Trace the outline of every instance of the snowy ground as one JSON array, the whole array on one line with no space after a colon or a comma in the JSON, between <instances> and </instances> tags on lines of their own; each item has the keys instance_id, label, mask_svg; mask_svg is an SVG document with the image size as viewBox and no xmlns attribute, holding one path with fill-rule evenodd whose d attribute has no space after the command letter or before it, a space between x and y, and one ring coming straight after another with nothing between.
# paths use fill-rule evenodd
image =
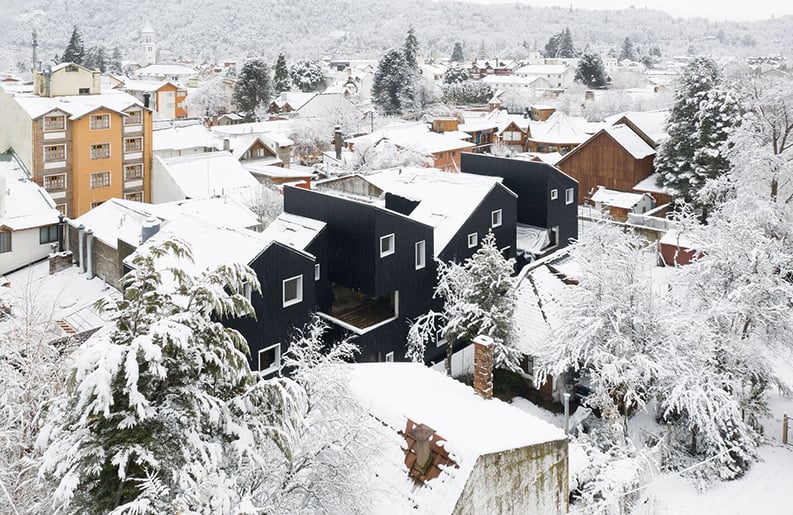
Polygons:
<instances>
[{"instance_id":1,"label":"snowy ground","mask_svg":"<svg viewBox=\"0 0 793 515\"><path fill-rule=\"evenodd\" d=\"M707 491L699 492L691 480L675 474L660 474L650 478L642 487L639 500L631 513L637 515L729 515L793 513L793 443L783 447L781 440L782 417L784 412L793 417L793 399L774 393L771 398L772 416L763 421L767 443L759 448L759 461L755 463L743 478L734 481L714 483ZM564 425L563 415L551 413L522 398L515 398L512 402L515 406L560 427ZM637 437L652 424L652 417L648 414L639 415L630 421L632 436ZM575 466L575 451L571 449L571 467ZM789 442L793 442L793 427L791 427Z\"/></svg>"}]
</instances>

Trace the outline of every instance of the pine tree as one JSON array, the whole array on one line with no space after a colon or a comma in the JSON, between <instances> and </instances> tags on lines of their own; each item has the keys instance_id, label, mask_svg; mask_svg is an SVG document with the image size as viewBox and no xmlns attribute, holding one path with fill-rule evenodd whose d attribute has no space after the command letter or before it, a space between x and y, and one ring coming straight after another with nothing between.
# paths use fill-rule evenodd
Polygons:
<instances>
[{"instance_id":1,"label":"pine tree","mask_svg":"<svg viewBox=\"0 0 793 515\"><path fill-rule=\"evenodd\" d=\"M291 80L285 56L283 52L281 52L278 57L274 69L273 88L276 94L291 90Z\"/></svg>"},{"instance_id":2,"label":"pine tree","mask_svg":"<svg viewBox=\"0 0 793 515\"><path fill-rule=\"evenodd\" d=\"M451 66L444 72L443 79L443 84L452 84L461 83L469 80L469 75L467 71L463 68L458 66Z\"/></svg>"},{"instance_id":3,"label":"pine tree","mask_svg":"<svg viewBox=\"0 0 793 515\"><path fill-rule=\"evenodd\" d=\"M67 394L54 402L39 444L47 444L41 473L55 481L52 513L106 513L117 509L119 513L235 513L243 495L250 495L250 490L238 487L242 470L264 468L280 451L288 454L289 428L301 423L305 402L301 388L287 380L260 381L248 368L246 340L236 331L225 327L217 320L254 313L243 292L248 285L259 290L255 273L245 265L229 264L194 275L170 264L191 262L190 249L174 239L151 247L133 258L133 270L123 278L123 296L109 306L115 323L108 330L98 333L75 353L72 380Z\"/></svg>"},{"instance_id":4,"label":"pine tree","mask_svg":"<svg viewBox=\"0 0 793 515\"><path fill-rule=\"evenodd\" d=\"M574 47L571 33L568 27L551 37L545 46L545 56L555 58L573 58L577 56L577 52Z\"/></svg>"},{"instance_id":5,"label":"pine tree","mask_svg":"<svg viewBox=\"0 0 793 515\"><path fill-rule=\"evenodd\" d=\"M312 92L321 89L325 84L326 78L322 70L322 67L318 61L312 60L301 60L293 64L290 70L290 75L292 83L303 92Z\"/></svg>"},{"instance_id":6,"label":"pine tree","mask_svg":"<svg viewBox=\"0 0 793 515\"><path fill-rule=\"evenodd\" d=\"M374 75L372 89L373 102L387 114L401 114L405 109L409 108L415 96L415 89L414 76L406 62L403 52L397 49L390 49L383 56Z\"/></svg>"},{"instance_id":7,"label":"pine tree","mask_svg":"<svg viewBox=\"0 0 793 515\"><path fill-rule=\"evenodd\" d=\"M108 68L108 70L112 73L118 74L122 73L122 55L120 50L118 46L115 46L113 51Z\"/></svg>"},{"instance_id":8,"label":"pine tree","mask_svg":"<svg viewBox=\"0 0 793 515\"><path fill-rule=\"evenodd\" d=\"M256 115L256 111L261 108L266 107L269 102L271 95L269 66L261 59L255 58L245 62L235 85L233 93L232 100L240 112L245 113L248 120L253 120Z\"/></svg>"},{"instance_id":9,"label":"pine tree","mask_svg":"<svg viewBox=\"0 0 793 515\"><path fill-rule=\"evenodd\" d=\"M626 37L623 42L619 58L620 61L624 60L635 61L637 60L637 53L630 38Z\"/></svg>"},{"instance_id":10,"label":"pine tree","mask_svg":"<svg viewBox=\"0 0 793 515\"><path fill-rule=\"evenodd\" d=\"M575 80L583 83L592 88L605 88L607 84L606 71L602 60L598 54L592 53L584 53L580 59L576 71Z\"/></svg>"},{"instance_id":11,"label":"pine tree","mask_svg":"<svg viewBox=\"0 0 793 515\"><path fill-rule=\"evenodd\" d=\"M455 42L453 50L451 56L450 61L455 62L463 62L464 60L462 45L460 42Z\"/></svg>"},{"instance_id":12,"label":"pine tree","mask_svg":"<svg viewBox=\"0 0 793 515\"><path fill-rule=\"evenodd\" d=\"M84 64L85 56L85 50L81 34L76 26L74 26L73 31L68 44L61 59L61 62L69 62L80 65Z\"/></svg>"},{"instance_id":13,"label":"pine tree","mask_svg":"<svg viewBox=\"0 0 793 515\"><path fill-rule=\"evenodd\" d=\"M684 69L669 118L667 129L669 136L661 145L655 160L656 169L661 176L662 184L679 192L683 199L703 208L707 207L698 194L706 181L722 175L728 169L722 146L739 120L739 108L733 95L720 87L722 80L719 70L713 60L703 57L697 57Z\"/></svg>"},{"instance_id":14,"label":"pine tree","mask_svg":"<svg viewBox=\"0 0 793 515\"><path fill-rule=\"evenodd\" d=\"M412 26L410 26L403 46L403 52L406 64L414 71L418 71L418 64L417 60L419 49L419 45Z\"/></svg>"}]
</instances>

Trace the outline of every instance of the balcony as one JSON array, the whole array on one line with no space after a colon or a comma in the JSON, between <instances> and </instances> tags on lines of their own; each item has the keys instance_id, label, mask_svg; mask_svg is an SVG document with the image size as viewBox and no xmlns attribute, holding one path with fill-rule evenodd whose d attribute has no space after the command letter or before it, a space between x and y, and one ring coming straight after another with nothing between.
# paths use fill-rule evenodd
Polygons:
<instances>
[{"instance_id":1,"label":"balcony","mask_svg":"<svg viewBox=\"0 0 793 515\"><path fill-rule=\"evenodd\" d=\"M380 297L370 297L337 284L332 284L333 302L329 313L320 313L321 317L357 334L363 334L392 321L398 317L398 302L399 292L395 291L388 295Z\"/></svg>"}]
</instances>

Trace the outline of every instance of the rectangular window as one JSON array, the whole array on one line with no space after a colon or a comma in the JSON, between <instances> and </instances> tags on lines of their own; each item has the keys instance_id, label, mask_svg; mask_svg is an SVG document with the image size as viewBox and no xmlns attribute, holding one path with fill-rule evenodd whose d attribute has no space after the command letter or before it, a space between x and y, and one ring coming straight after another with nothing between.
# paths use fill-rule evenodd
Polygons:
<instances>
[{"instance_id":1,"label":"rectangular window","mask_svg":"<svg viewBox=\"0 0 793 515\"><path fill-rule=\"evenodd\" d=\"M380 238L380 256L383 257L393 254L395 251L395 236L392 232L391 234L384 236Z\"/></svg>"},{"instance_id":2,"label":"rectangular window","mask_svg":"<svg viewBox=\"0 0 793 515\"><path fill-rule=\"evenodd\" d=\"M569 188L565 190L565 201L566 205L572 204L574 201L574 190L573 188Z\"/></svg>"},{"instance_id":3,"label":"rectangular window","mask_svg":"<svg viewBox=\"0 0 793 515\"><path fill-rule=\"evenodd\" d=\"M49 226L40 228L40 244L46 244L58 241L58 225L53 225Z\"/></svg>"},{"instance_id":4,"label":"rectangular window","mask_svg":"<svg viewBox=\"0 0 793 515\"><path fill-rule=\"evenodd\" d=\"M392 351L390 352L388 352L385 356L385 361L388 362L394 362L394 352Z\"/></svg>"},{"instance_id":5,"label":"rectangular window","mask_svg":"<svg viewBox=\"0 0 793 515\"><path fill-rule=\"evenodd\" d=\"M0 231L0 253L5 253L11 251L11 232L7 231Z\"/></svg>"},{"instance_id":6,"label":"rectangular window","mask_svg":"<svg viewBox=\"0 0 793 515\"><path fill-rule=\"evenodd\" d=\"M107 172L102 172L92 173L90 176L90 188L102 188L110 186L111 174L108 170Z\"/></svg>"},{"instance_id":7,"label":"rectangular window","mask_svg":"<svg viewBox=\"0 0 793 515\"><path fill-rule=\"evenodd\" d=\"M110 114L104 114L102 115L90 115L90 129L95 130L110 129Z\"/></svg>"},{"instance_id":8,"label":"rectangular window","mask_svg":"<svg viewBox=\"0 0 793 515\"><path fill-rule=\"evenodd\" d=\"M426 245L424 240L415 243L415 269L423 269L426 264Z\"/></svg>"},{"instance_id":9,"label":"rectangular window","mask_svg":"<svg viewBox=\"0 0 793 515\"><path fill-rule=\"evenodd\" d=\"M134 192L130 193L125 193L124 195L124 199L126 200L138 202L143 202L143 192Z\"/></svg>"},{"instance_id":10,"label":"rectangular window","mask_svg":"<svg viewBox=\"0 0 793 515\"><path fill-rule=\"evenodd\" d=\"M66 174L55 174L53 175L47 175L43 177L43 184L44 188L48 191L62 190L66 188Z\"/></svg>"},{"instance_id":11,"label":"rectangular window","mask_svg":"<svg viewBox=\"0 0 793 515\"><path fill-rule=\"evenodd\" d=\"M110 157L110 143L104 143L102 144L92 144L90 147L90 157L92 160L101 159L105 159Z\"/></svg>"},{"instance_id":12,"label":"rectangular window","mask_svg":"<svg viewBox=\"0 0 793 515\"><path fill-rule=\"evenodd\" d=\"M78 94L81 95L89 95L90 93L90 89L88 88L79 88L78 90Z\"/></svg>"},{"instance_id":13,"label":"rectangular window","mask_svg":"<svg viewBox=\"0 0 793 515\"><path fill-rule=\"evenodd\" d=\"M558 189L552 189L550 193L550 199L552 200L556 200L558 197Z\"/></svg>"},{"instance_id":14,"label":"rectangular window","mask_svg":"<svg viewBox=\"0 0 793 515\"><path fill-rule=\"evenodd\" d=\"M321 277L320 266L320 264L315 264L314 271L314 279L315 281L319 281Z\"/></svg>"},{"instance_id":15,"label":"rectangular window","mask_svg":"<svg viewBox=\"0 0 793 515\"><path fill-rule=\"evenodd\" d=\"M438 330L436 334L436 347L442 347L446 342L446 340L443 335L443 331L442 330Z\"/></svg>"},{"instance_id":16,"label":"rectangular window","mask_svg":"<svg viewBox=\"0 0 793 515\"><path fill-rule=\"evenodd\" d=\"M124 152L136 152L142 150L142 137L136 137L134 138L124 138Z\"/></svg>"},{"instance_id":17,"label":"rectangular window","mask_svg":"<svg viewBox=\"0 0 793 515\"><path fill-rule=\"evenodd\" d=\"M467 239L468 243L468 247L471 248L476 247L476 246L478 242L478 233L472 233L468 235Z\"/></svg>"},{"instance_id":18,"label":"rectangular window","mask_svg":"<svg viewBox=\"0 0 793 515\"><path fill-rule=\"evenodd\" d=\"M139 179L143 178L143 164L136 164L132 165L124 165L124 180L130 180Z\"/></svg>"},{"instance_id":19,"label":"rectangular window","mask_svg":"<svg viewBox=\"0 0 793 515\"><path fill-rule=\"evenodd\" d=\"M258 352L259 370L262 374L268 374L276 372L280 369L281 363L281 354L280 343L264 348Z\"/></svg>"},{"instance_id":20,"label":"rectangular window","mask_svg":"<svg viewBox=\"0 0 793 515\"><path fill-rule=\"evenodd\" d=\"M93 209L103 204L106 201L99 201L97 202L92 202L91 205L91 209Z\"/></svg>"},{"instance_id":21,"label":"rectangular window","mask_svg":"<svg viewBox=\"0 0 793 515\"><path fill-rule=\"evenodd\" d=\"M127 113L129 116L124 119L124 125L142 125L142 111L138 110L136 111L132 111Z\"/></svg>"},{"instance_id":22,"label":"rectangular window","mask_svg":"<svg viewBox=\"0 0 793 515\"><path fill-rule=\"evenodd\" d=\"M59 145L50 145L44 146L44 158L45 162L60 161L65 160L65 152L66 146L63 144Z\"/></svg>"},{"instance_id":23,"label":"rectangular window","mask_svg":"<svg viewBox=\"0 0 793 515\"><path fill-rule=\"evenodd\" d=\"M302 302L303 294L303 279L302 274L294 277L287 279L282 282L283 302L283 307L287 307Z\"/></svg>"},{"instance_id":24,"label":"rectangular window","mask_svg":"<svg viewBox=\"0 0 793 515\"><path fill-rule=\"evenodd\" d=\"M44 116L44 131L57 131L64 130L65 126L65 116L61 115L53 115L49 116Z\"/></svg>"},{"instance_id":25,"label":"rectangular window","mask_svg":"<svg viewBox=\"0 0 793 515\"><path fill-rule=\"evenodd\" d=\"M494 227L498 227L502 225L502 209L497 209L499 210L492 211L491 214L491 227L496 228Z\"/></svg>"}]
</instances>

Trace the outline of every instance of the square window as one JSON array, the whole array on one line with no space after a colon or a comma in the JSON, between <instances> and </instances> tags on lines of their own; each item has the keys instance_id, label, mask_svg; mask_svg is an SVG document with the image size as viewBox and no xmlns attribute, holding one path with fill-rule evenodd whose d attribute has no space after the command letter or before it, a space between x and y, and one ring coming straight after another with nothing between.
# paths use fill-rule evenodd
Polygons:
<instances>
[{"instance_id":1,"label":"square window","mask_svg":"<svg viewBox=\"0 0 793 515\"><path fill-rule=\"evenodd\" d=\"M499 209L494 211L491 214L491 227L498 227L502 225L502 211L503 210Z\"/></svg>"},{"instance_id":2,"label":"square window","mask_svg":"<svg viewBox=\"0 0 793 515\"><path fill-rule=\"evenodd\" d=\"M43 185L46 191L51 191L61 190L65 189L66 179L66 174L56 174L54 175L45 175L43 178Z\"/></svg>"},{"instance_id":3,"label":"square window","mask_svg":"<svg viewBox=\"0 0 793 515\"><path fill-rule=\"evenodd\" d=\"M574 201L574 190L573 188L569 188L565 190L565 201L566 205L572 204Z\"/></svg>"},{"instance_id":4,"label":"square window","mask_svg":"<svg viewBox=\"0 0 793 515\"><path fill-rule=\"evenodd\" d=\"M426 265L426 245L424 240L415 243L415 269L423 269Z\"/></svg>"},{"instance_id":5,"label":"square window","mask_svg":"<svg viewBox=\"0 0 793 515\"><path fill-rule=\"evenodd\" d=\"M7 231L0 231L0 253L5 253L11 251L11 232Z\"/></svg>"},{"instance_id":6,"label":"square window","mask_svg":"<svg viewBox=\"0 0 793 515\"><path fill-rule=\"evenodd\" d=\"M550 199L552 200L556 200L558 197L558 190L556 189L552 189L550 193Z\"/></svg>"},{"instance_id":7,"label":"square window","mask_svg":"<svg viewBox=\"0 0 793 515\"><path fill-rule=\"evenodd\" d=\"M395 236L392 232L391 234L384 236L380 238L380 256L383 257L393 254L395 251Z\"/></svg>"},{"instance_id":8,"label":"square window","mask_svg":"<svg viewBox=\"0 0 793 515\"><path fill-rule=\"evenodd\" d=\"M61 144L62 145L54 145L44 146L44 160L47 162L56 161L60 161L65 160L65 145Z\"/></svg>"},{"instance_id":9,"label":"square window","mask_svg":"<svg viewBox=\"0 0 793 515\"><path fill-rule=\"evenodd\" d=\"M385 356L385 361L388 362L394 362L394 352L392 351L390 352L388 352Z\"/></svg>"},{"instance_id":10,"label":"square window","mask_svg":"<svg viewBox=\"0 0 793 515\"><path fill-rule=\"evenodd\" d=\"M134 138L125 138L124 143L124 152L136 152L142 150L142 137L136 137Z\"/></svg>"},{"instance_id":11,"label":"square window","mask_svg":"<svg viewBox=\"0 0 793 515\"><path fill-rule=\"evenodd\" d=\"M130 180L139 179L143 178L143 164L136 164L132 165L124 165L124 176L125 180Z\"/></svg>"},{"instance_id":12,"label":"square window","mask_svg":"<svg viewBox=\"0 0 793 515\"><path fill-rule=\"evenodd\" d=\"M258 354L258 365L259 371L263 374L268 374L273 373L279 370L281 365L281 355L280 342L259 351Z\"/></svg>"},{"instance_id":13,"label":"square window","mask_svg":"<svg viewBox=\"0 0 793 515\"><path fill-rule=\"evenodd\" d=\"M90 157L93 161L93 159L105 159L110 157L110 143L105 143L103 144L92 144L90 147Z\"/></svg>"},{"instance_id":14,"label":"square window","mask_svg":"<svg viewBox=\"0 0 793 515\"><path fill-rule=\"evenodd\" d=\"M110 186L111 176L110 171L100 172L90 174L90 188L102 188Z\"/></svg>"},{"instance_id":15,"label":"square window","mask_svg":"<svg viewBox=\"0 0 793 515\"><path fill-rule=\"evenodd\" d=\"M478 242L478 233L472 233L468 235L467 239L468 243L468 247L471 248L476 247L476 246Z\"/></svg>"},{"instance_id":16,"label":"square window","mask_svg":"<svg viewBox=\"0 0 793 515\"><path fill-rule=\"evenodd\" d=\"M102 115L90 115L90 129L95 130L110 129L110 114L104 114Z\"/></svg>"},{"instance_id":17,"label":"square window","mask_svg":"<svg viewBox=\"0 0 793 515\"><path fill-rule=\"evenodd\" d=\"M321 275L320 264L315 264L314 271L314 279L315 281L319 281L321 277Z\"/></svg>"},{"instance_id":18,"label":"square window","mask_svg":"<svg viewBox=\"0 0 793 515\"><path fill-rule=\"evenodd\" d=\"M49 226L40 228L40 244L46 244L58 241L58 225L53 225Z\"/></svg>"},{"instance_id":19,"label":"square window","mask_svg":"<svg viewBox=\"0 0 793 515\"><path fill-rule=\"evenodd\" d=\"M49 116L44 116L44 131L57 131L64 130L65 126L65 117L62 115L53 115Z\"/></svg>"},{"instance_id":20,"label":"square window","mask_svg":"<svg viewBox=\"0 0 793 515\"><path fill-rule=\"evenodd\" d=\"M287 279L282 282L283 300L283 307L287 307L302 302L303 296L303 279L302 274L294 277Z\"/></svg>"}]
</instances>

